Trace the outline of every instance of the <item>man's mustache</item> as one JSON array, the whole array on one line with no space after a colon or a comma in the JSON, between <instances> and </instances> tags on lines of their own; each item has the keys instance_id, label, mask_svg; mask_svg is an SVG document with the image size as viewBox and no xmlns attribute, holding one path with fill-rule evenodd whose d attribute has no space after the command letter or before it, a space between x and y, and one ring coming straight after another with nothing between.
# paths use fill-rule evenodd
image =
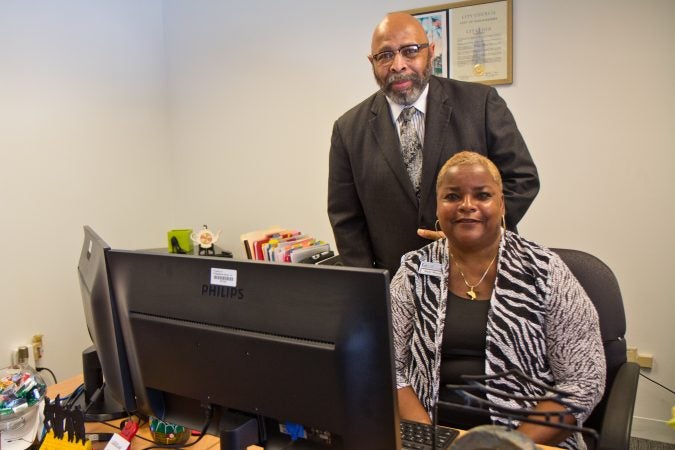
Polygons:
<instances>
[{"instance_id":1,"label":"man's mustache","mask_svg":"<svg viewBox=\"0 0 675 450\"><path fill-rule=\"evenodd\" d=\"M405 81L417 81L419 78L415 75L417 74L391 74L391 75L387 77L386 82L389 87L393 82Z\"/></svg>"}]
</instances>

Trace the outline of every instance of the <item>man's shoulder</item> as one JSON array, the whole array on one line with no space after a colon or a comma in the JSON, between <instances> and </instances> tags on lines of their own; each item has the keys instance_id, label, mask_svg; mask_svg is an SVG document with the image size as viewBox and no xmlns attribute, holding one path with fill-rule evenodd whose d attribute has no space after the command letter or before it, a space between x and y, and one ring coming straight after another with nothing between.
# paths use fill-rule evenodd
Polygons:
<instances>
[{"instance_id":1,"label":"man's shoulder","mask_svg":"<svg viewBox=\"0 0 675 450\"><path fill-rule=\"evenodd\" d=\"M337 122L347 124L355 121L358 122L362 122L364 116L370 116L374 107L377 108L381 108L387 105L385 96L381 91L377 91L367 98L362 101L358 104L347 111L337 119Z\"/></svg>"},{"instance_id":2,"label":"man's shoulder","mask_svg":"<svg viewBox=\"0 0 675 450\"><path fill-rule=\"evenodd\" d=\"M438 90L445 93L450 99L456 98L475 97L485 98L494 88L483 84L473 82L461 81L448 78L443 78L435 76L432 76L430 80L430 95L437 95L434 91Z\"/></svg>"}]
</instances>

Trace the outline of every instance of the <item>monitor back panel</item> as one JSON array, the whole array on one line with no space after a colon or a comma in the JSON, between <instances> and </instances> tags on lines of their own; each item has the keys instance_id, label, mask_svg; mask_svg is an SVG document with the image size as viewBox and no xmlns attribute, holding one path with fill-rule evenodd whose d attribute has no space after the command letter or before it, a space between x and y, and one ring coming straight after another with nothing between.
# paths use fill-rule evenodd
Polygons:
<instances>
[{"instance_id":1,"label":"monitor back panel","mask_svg":"<svg viewBox=\"0 0 675 450\"><path fill-rule=\"evenodd\" d=\"M151 389L205 403L214 404L334 432L358 444L350 448L365 448L368 443L380 447L383 437L391 434L395 420L395 386L391 338L391 320L386 271L337 267L268 263L181 255L112 251L109 256L113 286L131 343L130 353L136 357L143 385ZM179 411L164 410L152 412L177 416ZM360 436L352 435L359 429L369 429ZM397 443L392 435L390 449ZM373 423L371 427L364 426L364 421Z\"/></svg>"}]
</instances>

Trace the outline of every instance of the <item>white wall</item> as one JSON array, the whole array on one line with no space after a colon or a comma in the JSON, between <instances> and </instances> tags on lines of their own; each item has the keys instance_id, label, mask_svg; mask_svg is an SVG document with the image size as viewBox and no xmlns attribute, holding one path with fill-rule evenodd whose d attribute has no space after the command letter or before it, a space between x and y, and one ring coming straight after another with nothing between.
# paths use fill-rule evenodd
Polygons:
<instances>
[{"instance_id":1,"label":"white wall","mask_svg":"<svg viewBox=\"0 0 675 450\"><path fill-rule=\"evenodd\" d=\"M194 2L166 1L166 31L171 99L170 149L176 160L203 162L206 169L195 171L197 175L176 179L177 192L184 206L178 216L185 227L198 227L202 224L224 229L220 245L242 255L239 234L275 224L299 228L320 238L333 241L326 213L327 163L328 149L333 121L348 108L372 92L374 86L366 57L369 53L372 28L386 9L374 2L255 1L251 2Z\"/></svg>"},{"instance_id":2,"label":"white wall","mask_svg":"<svg viewBox=\"0 0 675 450\"><path fill-rule=\"evenodd\" d=\"M376 89L366 58L372 29L384 12L426 6L434 2L391 0L320 2L309 0L229 2L209 1L98 1L24 2L0 0L0 150L6 170L2 178L2 230L8 246L1 273L0 296L4 303L19 302L34 314L23 323L13 323L6 334L14 344L38 330L47 334L47 363L61 378L79 371L79 351L86 343L74 270L84 222L92 225L115 247L161 246L167 228L208 226L224 231L219 244L240 254L239 234L274 224L296 228L333 241L325 210L328 147L333 120ZM547 245L582 249L601 257L618 274L626 306L629 344L655 356L655 367L648 375L672 387L675 381L675 362L669 344L673 322L669 277L675 265L675 240L672 232L675 204L674 159L675 1L514 0L514 84L497 88L509 103L541 172L542 191L520 227L525 236ZM635 415L646 419L634 428L645 437L663 432L673 396L641 379ZM102 176L84 170L92 165L103 166L104 174L128 181L102 184ZM35 283L35 259L40 260L39 283ZM23 240L25 235L39 237L34 245ZM666 429L659 438L667 441L673 432Z\"/></svg>"},{"instance_id":3,"label":"white wall","mask_svg":"<svg viewBox=\"0 0 675 450\"><path fill-rule=\"evenodd\" d=\"M1 0L0 5L0 149L2 173L0 180L1 237L0 300L2 307L2 338L0 342L0 367L9 364L10 349L28 343L34 333L45 333L45 365L62 378L81 371L81 352L90 341L86 331L76 271L84 224L92 225L111 244L133 248L164 245L163 235L170 222L170 172L172 168L166 150L166 94L161 5L159 1L13 1Z\"/></svg>"},{"instance_id":4,"label":"white wall","mask_svg":"<svg viewBox=\"0 0 675 450\"><path fill-rule=\"evenodd\" d=\"M644 373L673 389L675 385L675 359L670 335L675 326L670 284L675 262L675 116L675 1L518 1L515 8L516 83L503 94L513 109L540 170L542 189L521 230L523 234L545 245L583 249L603 259L617 275L623 294L628 324L627 344L655 357L654 369ZM675 402L674 396L641 377L635 412L634 434L675 443L675 431L646 419L668 420Z\"/></svg>"}]
</instances>

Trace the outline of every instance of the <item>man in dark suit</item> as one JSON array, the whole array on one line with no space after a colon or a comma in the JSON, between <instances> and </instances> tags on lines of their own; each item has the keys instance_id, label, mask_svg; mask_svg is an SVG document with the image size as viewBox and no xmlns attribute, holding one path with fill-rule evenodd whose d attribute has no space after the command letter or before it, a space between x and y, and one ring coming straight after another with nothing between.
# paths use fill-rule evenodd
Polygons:
<instances>
[{"instance_id":1,"label":"man in dark suit","mask_svg":"<svg viewBox=\"0 0 675 450\"><path fill-rule=\"evenodd\" d=\"M496 164L502 174L506 204L506 224L508 229L514 229L538 193L539 185L537 171L512 115L495 89L481 84L463 82L431 76L431 63L435 51L433 43L428 43L424 29L414 16L402 13L393 13L386 16L373 32L370 60L380 90L339 118L334 124L329 160L328 213L338 249L345 265L385 268L393 275L399 267L401 255L424 246L434 233L436 218L435 184L438 170L449 157L460 150L471 150L485 155ZM402 114L406 108L413 114Z\"/></svg>"}]
</instances>

